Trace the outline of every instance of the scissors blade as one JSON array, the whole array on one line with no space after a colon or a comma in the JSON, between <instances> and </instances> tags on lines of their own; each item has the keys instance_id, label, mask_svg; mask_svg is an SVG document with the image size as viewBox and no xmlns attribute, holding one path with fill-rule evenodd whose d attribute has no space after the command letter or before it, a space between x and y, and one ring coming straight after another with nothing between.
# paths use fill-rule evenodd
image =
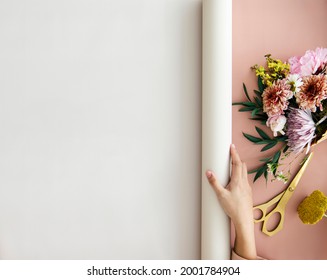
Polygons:
<instances>
[{"instance_id":1,"label":"scissors blade","mask_svg":"<svg viewBox=\"0 0 327 280\"><path fill-rule=\"evenodd\" d=\"M293 192L297 186L303 174L309 163L312 158L313 154L313 152L311 152L309 156L307 158L298 172L291 182L287 190Z\"/></svg>"}]
</instances>

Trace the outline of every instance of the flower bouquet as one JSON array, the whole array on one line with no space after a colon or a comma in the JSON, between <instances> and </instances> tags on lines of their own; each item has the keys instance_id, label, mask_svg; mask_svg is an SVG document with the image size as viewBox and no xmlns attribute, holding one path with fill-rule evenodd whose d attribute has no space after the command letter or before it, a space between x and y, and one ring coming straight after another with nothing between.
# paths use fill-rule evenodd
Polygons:
<instances>
[{"instance_id":1,"label":"flower bouquet","mask_svg":"<svg viewBox=\"0 0 327 280\"><path fill-rule=\"evenodd\" d=\"M232 105L241 105L240 111L246 111L251 112L251 119L258 121L267 126L271 129L272 135L270 136L257 126L255 127L258 135L254 136L246 133L242 134L250 141L259 145L264 145L261 151L266 151L278 146L278 150L273 152L271 156L261 159L262 164L257 168L249 172L255 173L254 182L263 175L267 179L269 173L273 176L272 180L278 179L287 182L290 175L290 164L287 172L281 170L282 161L291 154L298 155L303 152L307 154L312 146L319 143L327 138L327 52L327 48L316 48L316 50L307 50L303 56L296 56L289 58L287 62L283 62L268 55L265 56L267 64L265 67L256 65L250 68L255 71L258 81L258 89L254 90L255 96L251 99L248 93L246 86L242 84L247 101L243 102L236 102Z\"/></svg>"}]
</instances>

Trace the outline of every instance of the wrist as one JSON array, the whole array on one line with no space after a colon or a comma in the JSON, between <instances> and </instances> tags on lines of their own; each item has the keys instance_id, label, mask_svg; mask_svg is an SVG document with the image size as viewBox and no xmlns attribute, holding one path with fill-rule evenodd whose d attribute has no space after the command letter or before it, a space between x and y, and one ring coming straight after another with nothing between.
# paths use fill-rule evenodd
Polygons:
<instances>
[{"instance_id":1,"label":"wrist","mask_svg":"<svg viewBox=\"0 0 327 280\"><path fill-rule=\"evenodd\" d=\"M251 218L247 219L238 220L234 221L232 219L235 229L235 231L241 234L245 234L248 233L252 234L253 231L254 233L254 224L252 216Z\"/></svg>"},{"instance_id":2,"label":"wrist","mask_svg":"<svg viewBox=\"0 0 327 280\"><path fill-rule=\"evenodd\" d=\"M234 249L235 253L242 257L246 259L256 259L257 257L255 240L254 231L254 225L252 221L251 220L251 224L249 223L243 223L238 225L234 225L235 227L235 240Z\"/></svg>"}]
</instances>

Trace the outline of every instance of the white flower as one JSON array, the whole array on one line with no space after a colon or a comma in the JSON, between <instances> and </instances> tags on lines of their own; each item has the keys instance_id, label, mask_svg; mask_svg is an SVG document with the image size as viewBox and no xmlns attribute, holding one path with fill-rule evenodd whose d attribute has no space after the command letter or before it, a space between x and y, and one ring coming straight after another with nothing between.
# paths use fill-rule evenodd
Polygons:
<instances>
[{"instance_id":1,"label":"white flower","mask_svg":"<svg viewBox=\"0 0 327 280\"><path fill-rule=\"evenodd\" d=\"M287 120L285 116L283 115L276 115L269 117L266 123L266 124L273 132L273 136L276 137L278 132L283 135L285 134L283 130L283 129L285 125Z\"/></svg>"},{"instance_id":2,"label":"white flower","mask_svg":"<svg viewBox=\"0 0 327 280\"><path fill-rule=\"evenodd\" d=\"M278 181L282 181L285 185L287 183L289 178L285 175L284 175L282 171L278 172L278 173L276 177Z\"/></svg>"},{"instance_id":3,"label":"white flower","mask_svg":"<svg viewBox=\"0 0 327 280\"><path fill-rule=\"evenodd\" d=\"M303 85L302 78L297 74L289 74L287 78L287 83L291 86L291 90L295 93L299 92L300 91L300 87Z\"/></svg>"}]
</instances>

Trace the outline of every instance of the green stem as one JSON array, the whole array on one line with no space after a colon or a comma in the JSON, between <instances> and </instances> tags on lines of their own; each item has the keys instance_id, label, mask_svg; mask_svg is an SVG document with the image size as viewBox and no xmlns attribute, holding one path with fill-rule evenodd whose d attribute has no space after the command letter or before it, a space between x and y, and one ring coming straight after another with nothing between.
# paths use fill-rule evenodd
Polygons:
<instances>
[{"instance_id":1,"label":"green stem","mask_svg":"<svg viewBox=\"0 0 327 280\"><path fill-rule=\"evenodd\" d=\"M327 115L326 115L318 121L315 125L316 127L327 119Z\"/></svg>"}]
</instances>

